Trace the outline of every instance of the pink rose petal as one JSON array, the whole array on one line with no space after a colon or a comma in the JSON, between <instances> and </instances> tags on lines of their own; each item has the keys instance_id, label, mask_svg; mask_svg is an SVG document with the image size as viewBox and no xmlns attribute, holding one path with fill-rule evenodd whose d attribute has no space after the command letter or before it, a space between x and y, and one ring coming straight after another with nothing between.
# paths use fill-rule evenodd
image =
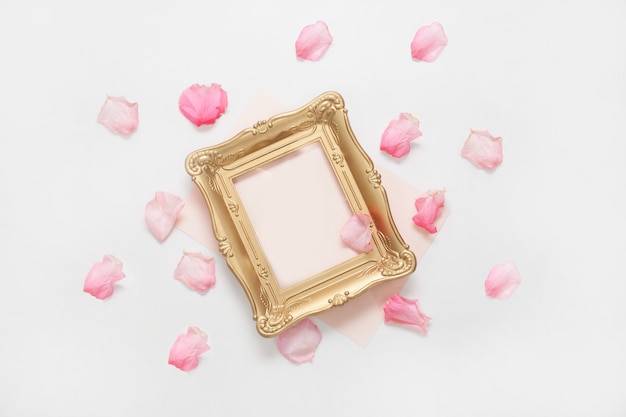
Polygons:
<instances>
[{"instance_id":1,"label":"pink rose petal","mask_svg":"<svg viewBox=\"0 0 626 417\"><path fill-rule=\"evenodd\" d=\"M296 54L299 58L312 61L316 61L320 59L332 43L333 39L326 24L321 21L319 21L314 24L305 26L300 33L295 45L296 47Z\"/></svg>"},{"instance_id":2,"label":"pink rose petal","mask_svg":"<svg viewBox=\"0 0 626 417\"><path fill-rule=\"evenodd\" d=\"M130 136L138 127L138 103L130 103L123 97L116 97L108 96L97 117L97 121L109 129L116 134L126 137Z\"/></svg>"},{"instance_id":3,"label":"pink rose petal","mask_svg":"<svg viewBox=\"0 0 626 417\"><path fill-rule=\"evenodd\" d=\"M399 158L409 153L410 149L410 142L423 134L419 129L419 120L408 113L401 113L398 119L391 121L381 137L380 150L386 152L394 157Z\"/></svg>"},{"instance_id":4,"label":"pink rose petal","mask_svg":"<svg viewBox=\"0 0 626 417\"><path fill-rule=\"evenodd\" d=\"M366 253L372 251L373 248L372 237L370 226L371 219L369 215L362 213L354 213L341 229L340 234L341 239L347 246L360 253Z\"/></svg>"},{"instance_id":5,"label":"pink rose petal","mask_svg":"<svg viewBox=\"0 0 626 417\"><path fill-rule=\"evenodd\" d=\"M277 343L280 353L291 362L298 364L312 361L315 355L317 347L321 341L322 337L317 326L310 319L303 319L298 323L279 334Z\"/></svg>"},{"instance_id":6,"label":"pink rose petal","mask_svg":"<svg viewBox=\"0 0 626 417\"><path fill-rule=\"evenodd\" d=\"M156 192L154 198L146 204L144 217L149 229L156 239L162 242L171 232L177 220L177 218L184 206L184 200L173 194L165 192Z\"/></svg>"},{"instance_id":7,"label":"pink rose petal","mask_svg":"<svg viewBox=\"0 0 626 417\"><path fill-rule=\"evenodd\" d=\"M493 136L487 131L479 131L471 130L470 134L463 147L460 155L471 162L478 167L487 170L492 170L499 166L503 160L502 147L502 138Z\"/></svg>"},{"instance_id":8,"label":"pink rose petal","mask_svg":"<svg viewBox=\"0 0 626 417\"><path fill-rule=\"evenodd\" d=\"M206 256L198 252L189 252L185 251L174 272L174 278L180 281L192 289L199 292L205 292L216 283L215 267L215 262L214 258Z\"/></svg>"},{"instance_id":9,"label":"pink rose petal","mask_svg":"<svg viewBox=\"0 0 626 417\"><path fill-rule=\"evenodd\" d=\"M486 295L492 298L499 299L505 299L509 298L521 282L521 276L515 264L510 261L505 262L505 263L494 266L490 271L484 283Z\"/></svg>"},{"instance_id":10,"label":"pink rose petal","mask_svg":"<svg viewBox=\"0 0 626 417\"><path fill-rule=\"evenodd\" d=\"M202 331L196 327L189 327L186 333L180 334L171 348L169 354L168 363L178 368L183 371L188 371L198 367L199 356L210 349L210 347L207 342L207 335Z\"/></svg>"},{"instance_id":11,"label":"pink rose petal","mask_svg":"<svg viewBox=\"0 0 626 417\"><path fill-rule=\"evenodd\" d=\"M409 327L420 332L425 335L427 334L427 326L431 318L423 313L420 309L417 299L408 299L396 294L387 301L383 308L384 310L384 319L385 323L394 323Z\"/></svg>"},{"instance_id":12,"label":"pink rose petal","mask_svg":"<svg viewBox=\"0 0 626 417\"><path fill-rule=\"evenodd\" d=\"M125 277L125 275L122 271L123 263L111 255L105 255L101 261L95 263L87 274L84 280L84 286L83 290L88 293L99 299L105 299L111 296L114 291L114 284Z\"/></svg>"},{"instance_id":13,"label":"pink rose petal","mask_svg":"<svg viewBox=\"0 0 626 417\"><path fill-rule=\"evenodd\" d=\"M426 62L433 62L439 55L447 44L448 39L444 32L443 27L437 22L435 22L430 25L422 27L417 31L411 44L411 51L413 59Z\"/></svg>"},{"instance_id":14,"label":"pink rose petal","mask_svg":"<svg viewBox=\"0 0 626 417\"><path fill-rule=\"evenodd\" d=\"M445 198L444 196L445 190L430 190L415 200L415 207L417 211L417 214L413 216L412 221L418 226L423 228L432 234L433 233L437 233L437 228L434 224L444 207L444 202Z\"/></svg>"},{"instance_id":15,"label":"pink rose petal","mask_svg":"<svg viewBox=\"0 0 626 417\"><path fill-rule=\"evenodd\" d=\"M209 86L194 84L183 91L179 99L179 109L185 117L198 127L203 125L212 124L224 113L228 105L227 93L223 90L219 84L214 83Z\"/></svg>"}]
</instances>

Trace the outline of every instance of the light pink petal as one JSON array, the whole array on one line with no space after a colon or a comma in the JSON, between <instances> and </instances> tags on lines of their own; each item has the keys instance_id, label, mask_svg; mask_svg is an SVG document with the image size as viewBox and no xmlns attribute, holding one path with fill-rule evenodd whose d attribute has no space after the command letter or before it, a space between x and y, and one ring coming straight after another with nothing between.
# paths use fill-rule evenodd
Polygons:
<instances>
[{"instance_id":1,"label":"light pink petal","mask_svg":"<svg viewBox=\"0 0 626 417\"><path fill-rule=\"evenodd\" d=\"M183 371L188 371L197 367L198 365L199 356L210 349L210 347L207 342L207 335L196 327L189 327L186 333L180 334L171 348L169 354L168 363L178 368Z\"/></svg>"},{"instance_id":2,"label":"light pink petal","mask_svg":"<svg viewBox=\"0 0 626 417\"><path fill-rule=\"evenodd\" d=\"M386 152L394 157L399 158L409 153L411 141L419 137L423 134L419 129L419 120L408 113L401 113L398 119L391 121L381 137L380 150Z\"/></svg>"},{"instance_id":3,"label":"light pink petal","mask_svg":"<svg viewBox=\"0 0 626 417\"><path fill-rule=\"evenodd\" d=\"M345 245L360 253L366 253L372 251L373 248L372 237L370 226L371 219L369 215L362 213L354 213L341 229L340 236Z\"/></svg>"},{"instance_id":4,"label":"light pink petal","mask_svg":"<svg viewBox=\"0 0 626 417\"><path fill-rule=\"evenodd\" d=\"M174 272L174 278L180 281L192 289L199 292L205 292L216 283L215 266L215 262L214 258L206 256L198 252L188 252L184 251L183 255Z\"/></svg>"},{"instance_id":5,"label":"light pink petal","mask_svg":"<svg viewBox=\"0 0 626 417\"><path fill-rule=\"evenodd\" d=\"M176 222L178 216L184 206L183 199L173 194L165 192L156 192L154 198L146 204L144 217L149 229L156 238L161 242L170 234Z\"/></svg>"},{"instance_id":6,"label":"light pink petal","mask_svg":"<svg viewBox=\"0 0 626 417\"><path fill-rule=\"evenodd\" d=\"M109 129L116 134L126 137L130 136L138 127L138 103L130 103L123 97L116 97L108 96L97 117L97 121Z\"/></svg>"},{"instance_id":7,"label":"light pink petal","mask_svg":"<svg viewBox=\"0 0 626 417\"><path fill-rule=\"evenodd\" d=\"M432 234L437 232L437 228L434 224L444 207L445 199L445 190L430 190L415 200L415 207L417 211L417 214L413 216L412 221L418 226L423 228Z\"/></svg>"},{"instance_id":8,"label":"light pink petal","mask_svg":"<svg viewBox=\"0 0 626 417\"><path fill-rule=\"evenodd\" d=\"M88 293L99 299L104 299L110 297L114 291L114 284L125 277L125 275L122 271L123 263L111 255L105 255L101 261L95 263L87 274L84 280L84 286L83 290Z\"/></svg>"},{"instance_id":9,"label":"light pink petal","mask_svg":"<svg viewBox=\"0 0 626 417\"><path fill-rule=\"evenodd\" d=\"M501 299L505 299L509 298L521 282L521 276L515 264L510 261L505 262L505 263L494 266L490 271L484 283L486 295L492 298Z\"/></svg>"},{"instance_id":10,"label":"light pink petal","mask_svg":"<svg viewBox=\"0 0 626 417\"><path fill-rule=\"evenodd\" d=\"M279 334L277 343L280 353L291 362L298 364L312 361L315 355L317 347L321 341L322 337L317 326L310 319L303 319L298 323Z\"/></svg>"},{"instance_id":11,"label":"light pink petal","mask_svg":"<svg viewBox=\"0 0 626 417\"><path fill-rule=\"evenodd\" d=\"M500 165L503 159L502 146L502 138L493 136L487 131L479 131L471 130L469 135L461 151L461 156L474 164L478 167L487 170L492 170Z\"/></svg>"},{"instance_id":12,"label":"light pink petal","mask_svg":"<svg viewBox=\"0 0 626 417\"><path fill-rule=\"evenodd\" d=\"M296 54L299 58L312 61L316 61L320 59L332 43L333 39L326 24L321 21L319 21L314 24L305 26L300 33L295 45L296 47Z\"/></svg>"},{"instance_id":13,"label":"light pink petal","mask_svg":"<svg viewBox=\"0 0 626 417\"><path fill-rule=\"evenodd\" d=\"M448 39L444 32L443 27L437 22L433 22L431 25L422 27L418 29L411 44L411 51L413 59L426 62L433 62L439 55L447 44Z\"/></svg>"},{"instance_id":14,"label":"light pink petal","mask_svg":"<svg viewBox=\"0 0 626 417\"><path fill-rule=\"evenodd\" d=\"M179 109L185 117L198 127L203 125L212 124L224 113L228 105L227 93L223 90L219 84L214 83L209 86L194 84L183 91L179 99Z\"/></svg>"},{"instance_id":15,"label":"light pink petal","mask_svg":"<svg viewBox=\"0 0 626 417\"><path fill-rule=\"evenodd\" d=\"M384 319L385 323L394 323L409 327L420 332L425 335L427 334L427 326L431 318L423 313L420 309L417 299L408 299L396 294L387 301L383 308L384 310Z\"/></svg>"}]
</instances>

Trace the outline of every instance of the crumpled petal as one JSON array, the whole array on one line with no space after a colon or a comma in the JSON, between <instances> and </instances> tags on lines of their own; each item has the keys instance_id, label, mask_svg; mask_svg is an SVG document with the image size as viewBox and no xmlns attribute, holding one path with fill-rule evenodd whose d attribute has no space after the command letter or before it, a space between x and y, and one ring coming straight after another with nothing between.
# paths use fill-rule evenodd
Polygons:
<instances>
[{"instance_id":1,"label":"crumpled petal","mask_svg":"<svg viewBox=\"0 0 626 417\"><path fill-rule=\"evenodd\" d=\"M470 134L463 147L460 155L471 162L478 167L487 170L492 170L499 166L503 160L502 147L502 138L493 136L487 131L479 131L471 130Z\"/></svg>"},{"instance_id":2,"label":"crumpled petal","mask_svg":"<svg viewBox=\"0 0 626 417\"><path fill-rule=\"evenodd\" d=\"M418 226L423 228L432 234L437 232L437 228L434 224L444 207L445 197L444 198L445 190L430 190L415 200L415 207L417 211L417 214L413 216L412 221Z\"/></svg>"},{"instance_id":3,"label":"crumpled petal","mask_svg":"<svg viewBox=\"0 0 626 417\"><path fill-rule=\"evenodd\" d=\"M373 247L372 236L370 225L371 219L369 215L362 213L354 213L341 229L340 236L344 244L356 251L362 253L366 253L372 251Z\"/></svg>"},{"instance_id":4,"label":"crumpled petal","mask_svg":"<svg viewBox=\"0 0 626 417\"><path fill-rule=\"evenodd\" d=\"M408 299L396 294L387 301L383 308L384 312L384 319L385 323L394 323L409 327L420 332L425 335L427 334L427 326L431 318L423 313L420 308L417 299Z\"/></svg>"},{"instance_id":5,"label":"crumpled petal","mask_svg":"<svg viewBox=\"0 0 626 417\"><path fill-rule=\"evenodd\" d=\"M419 137L423 134L419 129L419 120L408 113L401 113L399 118L391 121L381 137L380 150L386 152L394 157L399 158L409 153L411 141Z\"/></svg>"},{"instance_id":6,"label":"crumpled petal","mask_svg":"<svg viewBox=\"0 0 626 417\"><path fill-rule=\"evenodd\" d=\"M319 21L314 24L305 26L300 33L295 45L296 49L296 54L299 58L312 61L316 61L320 59L332 43L333 39L326 24L321 21Z\"/></svg>"},{"instance_id":7,"label":"crumpled petal","mask_svg":"<svg viewBox=\"0 0 626 417\"><path fill-rule=\"evenodd\" d=\"M156 239L162 242L171 232L177 220L178 216L185 204L183 199L173 194L166 192L156 192L154 198L146 204L144 217L149 229Z\"/></svg>"},{"instance_id":8,"label":"crumpled petal","mask_svg":"<svg viewBox=\"0 0 626 417\"><path fill-rule=\"evenodd\" d=\"M131 103L124 97L118 97L108 96L97 117L97 122L108 128L116 134L126 137L130 136L138 127L139 122L138 117L138 103Z\"/></svg>"},{"instance_id":9,"label":"crumpled petal","mask_svg":"<svg viewBox=\"0 0 626 417\"><path fill-rule=\"evenodd\" d=\"M85 277L83 290L88 293L99 299L105 299L111 296L114 291L114 284L125 277L125 275L122 271L123 263L111 255L105 255L101 261L95 263Z\"/></svg>"},{"instance_id":10,"label":"crumpled petal","mask_svg":"<svg viewBox=\"0 0 626 417\"><path fill-rule=\"evenodd\" d=\"M206 256L199 252L189 252L185 251L174 272L174 278L180 281L192 289L199 292L206 292L216 283L215 266L215 262L214 258Z\"/></svg>"},{"instance_id":11,"label":"crumpled petal","mask_svg":"<svg viewBox=\"0 0 626 417\"><path fill-rule=\"evenodd\" d=\"M185 117L198 127L209 124L214 124L217 119L224 113L228 105L227 93L223 90L219 84L214 83L208 86L196 84L192 85L183 91L179 99L179 109Z\"/></svg>"},{"instance_id":12,"label":"crumpled petal","mask_svg":"<svg viewBox=\"0 0 626 417\"><path fill-rule=\"evenodd\" d=\"M171 348L169 354L168 363L178 368L183 371L188 371L198 367L199 356L210 349L210 347L207 342L207 336L203 331L196 327L189 327L186 333L180 334Z\"/></svg>"},{"instance_id":13,"label":"crumpled petal","mask_svg":"<svg viewBox=\"0 0 626 417\"><path fill-rule=\"evenodd\" d=\"M411 44L411 51L413 59L426 62L433 62L439 55L447 44L448 40L440 23L434 21L431 25L422 27L418 29Z\"/></svg>"},{"instance_id":14,"label":"crumpled petal","mask_svg":"<svg viewBox=\"0 0 626 417\"><path fill-rule=\"evenodd\" d=\"M322 337L317 326L309 319L304 319L279 334L277 343L280 353L291 362L298 364L312 361L315 355L317 347L321 341Z\"/></svg>"},{"instance_id":15,"label":"crumpled petal","mask_svg":"<svg viewBox=\"0 0 626 417\"><path fill-rule=\"evenodd\" d=\"M507 262L494 266L490 271L484 283L486 295L492 298L499 299L505 299L509 298L521 282L521 276L515 264L508 260Z\"/></svg>"}]
</instances>

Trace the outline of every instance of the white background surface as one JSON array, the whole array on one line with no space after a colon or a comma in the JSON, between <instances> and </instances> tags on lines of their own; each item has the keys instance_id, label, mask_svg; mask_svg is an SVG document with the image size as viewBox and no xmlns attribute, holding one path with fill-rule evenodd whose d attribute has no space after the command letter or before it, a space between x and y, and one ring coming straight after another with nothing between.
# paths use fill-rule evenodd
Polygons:
<instances>
[{"instance_id":1,"label":"white background surface","mask_svg":"<svg viewBox=\"0 0 626 417\"><path fill-rule=\"evenodd\" d=\"M0 5L0 243L0 416L136 416L209 415L364 415L405 413L424 416L622 416L626 414L626 283L624 271L625 229L626 4L622 1L456 1L375 2L371 1L259 2L4 1ZM368 347L362 348L320 322L323 338L313 363L295 366L278 354L274 341L257 336L245 296L218 254L218 284L205 296L187 290L171 276L183 250L202 250L201 246L177 230L162 244L156 243L143 222L143 207L158 189L185 195L193 186L183 168L184 157L191 151L226 139L236 118L257 91L263 91L296 108L328 89L344 95L353 130L375 163L386 166L421 189L445 187L451 215L402 294L418 300L432 319L427 337L396 327L382 325ZM215 126L197 130L176 110L179 93L190 84L219 82L229 94L230 107ZM470 128L487 130L504 138L504 162L494 173L486 174L458 156ZM423 134L407 157L397 162L377 151L381 132L402 111L420 118ZM124 96L139 103L140 127L130 139L117 138L95 120L107 94ZM174 338L190 324L207 331L211 348L194 372L184 373L166 363ZM107 252L123 260L127 276L104 303L82 292L84 274ZM296 60L293 45L301 28L320 19L327 22L335 41L319 63ZM498 301L485 298L482 284L490 267L509 258L517 263L524 281L510 300ZM451 41L434 64L413 62L408 48L417 28L439 20Z\"/></svg>"}]
</instances>

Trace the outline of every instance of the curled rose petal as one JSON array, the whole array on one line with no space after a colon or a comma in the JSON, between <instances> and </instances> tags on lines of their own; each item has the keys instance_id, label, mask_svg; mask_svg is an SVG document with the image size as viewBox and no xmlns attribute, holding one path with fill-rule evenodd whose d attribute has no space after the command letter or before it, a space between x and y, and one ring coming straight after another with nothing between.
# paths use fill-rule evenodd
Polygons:
<instances>
[{"instance_id":1,"label":"curled rose petal","mask_svg":"<svg viewBox=\"0 0 626 417\"><path fill-rule=\"evenodd\" d=\"M434 224L444 207L445 197L444 198L445 190L430 190L415 200L415 207L417 211L417 214L413 216L412 221L418 226L423 228L432 234L433 233L437 233L437 228Z\"/></svg>"},{"instance_id":2,"label":"curled rose petal","mask_svg":"<svg viewBox=\"0 0 626 417\"><path fill-rule=\"evenodd\" d=\"M500 165L503 159L502 148L502 138L493 136L487 131L479 131L471 130L469 135L461 151L461 156L471 162L478 167L487 170L492 170Z\"/></svg>"},{"instance_id":3,"label":"curled rose petal","mask_svg":"<svg viewBox=\"0 0 626 417\"><path fill-rule=\"evenodd\" d=\"M401 113L398 119L391 121L381 137L380 150L386 152L394 157L399 158L409 153L411 141L419 137L423 134L419 129L419 120L408 113Z\"/></svg>"},{"instance_id":4,"label":"curled rose petal","mask_svg":"<svg viewBox=\"0 0 626 417\"><path fill-rule=\"evenodd\" d=\"M505 299L509 298L521 282L521 276L515 264L510 261L505 262L505 263L494 266L490 271L484 283L486 295L492 298L499 299Z\"/></svg>"},{"instance_id":5,"label":"curled rose petal","mask_svg":"<svg viewBox=\"0 0 626 417\"><path fill-rule=\"evenodd\" d=\"M123 263L111 255L105 255L101 261L95 263L87 274L84 280L84 286L83 290L88 293L99 299L104 299L110 297L114 291L114 284L125 277L125 275L122 271Z\"/></svg>"},{"instance_id":6,"label":"curled rose petal","mask_svg":"<svg viewBox=\"0 0 626 417\"><path fill-rule=\"evenodd\" d=\"M144 217L149 229L156 239L162 242L170 234L176 222L178 216L184 206L183 199L173 194L165 192L156 192L154 198L146 204Z\"/></svg>"},{"instance_id":7,"label":"curled rose petal","mask_svg":"<svg viewBox=\"0 0 626 417\"><path fill-rule=\"evenodd\" d=\"M317 326L310 319L303 319L298 323L279 334L277 343L280 353L291 362L298 364L312 361L315 355L316 349L320 342L322 337Z\"/></svg>"},{"instance_id":8,"label":"curled rose petal","mask_svg":"<svg viewBox=\"0 0 626 417\"><path fill-rule=\"evenodd\" d=\"M179 109L185 117L198 127L203 125L212 124L224 113L228 105L227 93L223 90L219 84L214 83L209 86L194 84L183 91L179 99Z\"/></svg>"},{"instance_id":9,"label":"curled rose petal","mask_svg":"<svg viewBox=\"0 0 626 417\"><path fill-rule=\"evenodd\" d=\"M418 29L411 44L411 51L413 59L426 62L433 62L439 55L447 44L448 39L444 32L443 27L437 22L433 22L431 25L422 27Z\"/></svg>"},{"instance_id":10,"label":"curled rose petal","mask_svg":"<svg viewBox=\"0 0 626 417\"><path fill-rule=\"evenodd\" d=\"M196 327L189 327L186 333L180 334L171 348L169 354L168 363L178 368L183 371L188 371L198 367L199 356L210 349L210 347L207 342L207 335L202 331Z\"/></svg>"},{"instance_id":11,"label":"curled rose petal","mask_svg":"<svg viewBox=\"0 0 626 417\"><path fill-rule=\"evenodd\" d=\"M354 213L341 229L340 236L344 244L356 251L362 253L366 253L372 251L373 248L372 237L370 226L371 219L369 215L362 213Z\"/></svg>"},{"instance_id":12,"label":"curled rose petal","mask_svg":"<svg viewBox=\"0 0 626 417\"><path fill-rule=\"evenodd\" d=\"M320 59L332 43L333 39L326 24L321 21L319 21L314 24L305 26L300 33L295 45L296 49L296 54L299 58L312 61L316 61Z\"/></svg>"},{"instance_id":13,"label":"curled rose petal","mask_svg":"<svg viewBox=\"0 0 626 417\"><path fill-rule=\"evenodd\" d=\"M215 262L214 258L206 256L198 252L189 252L185 251L174 272L174 278L180 281L192 289L199 292L205 292L216 283L215 267Z\"/></svg>"},{"instance_id":14,"label":"curled rose petal","mask_svg":"<svg viewBox=\"0 0 626 417\"><path fill-rule=\"evenodd\" d=\"M384 319L385 323L394 323L409 327L420 332L425 335L427 334L427 326L431 318L423 313L420 309L417 299L408 299L396 294L387 301L383 308L384 312Z\"/></svg>"},{"instance_id":15,"label":"curled rose petal","mask_svg":"<svg viewBox=\"0 0 626 417\"><path fill-rule=\"evenodd\" d=\"M131 103L124 97L118 97L108 96L97 117L97 122L108 128L116 134L126 137L130 136L138 127L138 103Z\"/></svg>"}]
</instances>

